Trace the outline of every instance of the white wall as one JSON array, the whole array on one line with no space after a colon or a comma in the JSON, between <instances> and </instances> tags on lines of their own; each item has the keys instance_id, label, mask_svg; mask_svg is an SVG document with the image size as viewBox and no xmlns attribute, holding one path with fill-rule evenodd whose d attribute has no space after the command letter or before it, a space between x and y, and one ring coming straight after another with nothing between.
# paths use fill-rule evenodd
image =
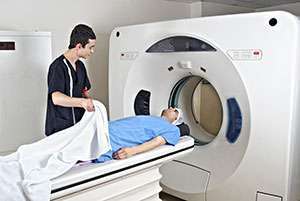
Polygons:
<instances>
[{"instance_id":1,"label":"white wall","mask_svg":"<svg viewBox=\"0 0 300 201\"><path fill-rule=\"evenodd\" d=\"M189 6L191 6L191 17L211 16L220 15L234 14L241 13L253 12L255 10L254 9L243 7L238 6L234 6L222 4L207 2L196 2L198 3L193 3Z\"/></svg>"},{"instance_id":2,"label":"white wall","mask_svg":"<svg viewBox=\"0 0 300 201\"><path fill-rule=\"evenodd\" d=\"M202 6L203 2L198 2L190 4L191 16L191 18L199 17L203 16L202 13Z\"/></svg>"},{"instance_id":3,"label":"white wall","mask_svg":"<svg viewBox=\"0 0 300 201\"><path fill-rule=\"evenodd\" d=\"M269 7L257 9L253 9L244 7L237 6L233 6L221 4L208 2L196 2L198 3L194 3L190 4L191 13L191 17L211 16L218 15L234 14L239 13L256 12L267 11L278 10L282 10L290 12L294 14L295 15L300 16L300 2L297 3L285 4L278 6Z\"/></svg>"},{"instance_id":4,"label":"white wall","mask_svg":"<svg viewBox=\"0 0 300 201\"><path fill-rule=\"evenodd\" d=\"M290 12L295 15L300 16L300 3L294 3L290 4L286 4L278 6L269 7L260 9L256 9L256 11L267 11L278 10L282 10Z\"/></svg>"},{"instance_id":5,"label":"white wall","mask_svg":"<svg viewBox=\"0 0 300 201\"><path fill-rule=\"evenodd\" d=\"M170 2L162 0L11 0L1 3L0 22L0 30L21 30L30 31L35 30L52 32L52 39L53 57L57 57L65 51L68 45L69 37L70 32L75 25L79 23L85 23L90 25L95 31L97 35L97 45L95 53L87 63L88 71L93 87L92 93L94 97L102 101L107 105L108 97L108 60L109 38L110 32L114 27L119 26L141 23L190 17L190 8L188 4L174 2Z\"/></svg>"}]
</instances>

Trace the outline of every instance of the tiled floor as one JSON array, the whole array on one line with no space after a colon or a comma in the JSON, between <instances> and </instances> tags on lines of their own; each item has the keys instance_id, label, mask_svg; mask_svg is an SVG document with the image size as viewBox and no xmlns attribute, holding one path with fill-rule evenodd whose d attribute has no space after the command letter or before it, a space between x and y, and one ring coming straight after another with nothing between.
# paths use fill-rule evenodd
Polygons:
<instances>
[{"instance_id":1,"label":"tiled floor","mask_svg":"<svg viewBox=\"0 0 300 201\"><path fill-rule=\"evenodd\" d=\"M170 195L163 192L161 192L160 195L160 199L162 199L162 201L185 201L181 199Z\"/></svg>"}]
</instances>

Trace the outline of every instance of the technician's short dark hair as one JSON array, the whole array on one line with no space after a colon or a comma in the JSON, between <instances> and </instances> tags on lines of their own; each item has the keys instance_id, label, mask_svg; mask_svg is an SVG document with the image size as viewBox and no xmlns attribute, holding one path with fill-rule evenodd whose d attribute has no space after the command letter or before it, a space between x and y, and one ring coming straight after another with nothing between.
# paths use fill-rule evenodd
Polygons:
<instances>
[{"instance_id":1,"label":"technician's short dark hair","mask_svg":"<svg viewBox=\"0 0 300 201\"><path fill-rule=\"evenodd\" d=\"M77 44L81 44L84 48L85 46L85 45L89 43L89 39L96 39L96 36L94 32L91 27L88 26L83 24L79 24L75 26L71 33L70 38L70 43L68 48L71 49L75 47L76 47Z\"/></svg>"}]
</instances>

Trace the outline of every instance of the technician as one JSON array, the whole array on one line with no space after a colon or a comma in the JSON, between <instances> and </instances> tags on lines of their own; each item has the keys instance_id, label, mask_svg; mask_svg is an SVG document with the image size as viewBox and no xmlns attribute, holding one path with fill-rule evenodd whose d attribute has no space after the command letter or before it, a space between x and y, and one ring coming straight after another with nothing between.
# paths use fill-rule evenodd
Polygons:
<instances>
[{"instance_id":1,"label":"technician","mask_svg":"<svg viewBox=\"0 0 300 201\"><path fill-rule=\"evenodd\" d=\"M56 59L53 62L50 66L48 73L48 87L47 110L46 118L45 133L47 136L64 129L72 126L80 121L85 111L91 112L94 111L94 106L92 100L89 95L89 91L91 86L85 66L79 58L86 59L93 54L96 43L96 36L93 30L88 25L80 24L75 26L71 33L69 46L67 51Z\"/></svg>"}]
</instances>

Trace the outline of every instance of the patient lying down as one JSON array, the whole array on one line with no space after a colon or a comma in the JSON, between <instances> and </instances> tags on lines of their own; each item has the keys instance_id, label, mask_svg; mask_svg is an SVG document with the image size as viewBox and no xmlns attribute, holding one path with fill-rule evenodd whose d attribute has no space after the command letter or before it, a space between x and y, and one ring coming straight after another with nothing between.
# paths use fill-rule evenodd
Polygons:
<instances>
[{"instance_id":1,"label":"patient lying down","mask_svg":"<svg viewBox=\"0 0 300 201\"><path fill-rule=\"evenodd\" d=\"M178 127L173 124L179 117L179 111L173 108L169 108L162 111L161 117L147 115L147 116L142 115L120 119L115 121L111 121L108 125L110 142L112 150L102 155L92 162L98 163L113 159L124 159L133 155L150 150L161 145L166 144L175 145L178 141L180 136L180 132Z\"/></svg>"},{"instance_id":2,"label":"patient lying down","mask_svg":"<svg viewBox=\"0 0 300 201\"><path fill-rule=\"evenodd\" d=\"M114 121L107 122L106 107L98 101L94 103L96 111L92 113L85 113L81 121L69 128L58 132L48 137L31 144L20 146L16 152L8 156L0 157L0 196L0 200L37 201L41 201L50 200L51 184L51 180L60 176L72 168L78 160L87 161L91 160L96 163L102 162L113 159L123 159L139 153L147 151L164 144L174 145L178 142L180 135L180 131L178 127L174 125L174 121L178 121L180 114L176 109L171 108L163 110L161 117L149 116L140 116L130 117Z\"/></svg>"}]
</instances>

